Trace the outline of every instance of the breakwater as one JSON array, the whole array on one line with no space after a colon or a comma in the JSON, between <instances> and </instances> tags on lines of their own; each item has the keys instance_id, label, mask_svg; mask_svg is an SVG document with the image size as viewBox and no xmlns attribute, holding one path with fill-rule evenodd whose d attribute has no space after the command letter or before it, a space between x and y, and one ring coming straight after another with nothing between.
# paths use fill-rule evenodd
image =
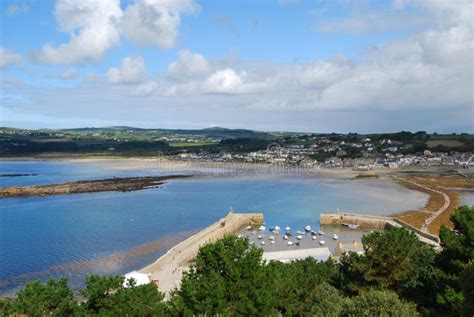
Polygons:
<instances>
[{"instance_id":1,"label":"breakwater","mask_svg":"<svg viewBox=\"0 0 474 317\"><path fill-rule=\"evenodd\" d=\"M182 273L188 266L189 262L195 259L201 246L208 243L214 242L237 232L245 226L250 225L258 225L264 223L263 213L237 213L229 212L226 217L213 224L194 235L176 245L153 263L140 270L140 272L150 274L152 278L159 281L159 290L163 292L167 293L176 287L181 279Z\"/></svg>"},{"instance_id":2,"label":"breakwater","mask_svg":"<svg viewBox=\"0 0 474 317\"><path fill-rule=\"evenodd\" d=\"M404 227L415 233L419 240L434 247L436 249L440 249L440 241L438 237L415 227L399 219L388 217L369 215L350 213L339 213L335 214L320 214L320 225L332 225L353 224L358 225L362 228L366 229L385 230L400 227Z\"/></svg>"}]
</instances>

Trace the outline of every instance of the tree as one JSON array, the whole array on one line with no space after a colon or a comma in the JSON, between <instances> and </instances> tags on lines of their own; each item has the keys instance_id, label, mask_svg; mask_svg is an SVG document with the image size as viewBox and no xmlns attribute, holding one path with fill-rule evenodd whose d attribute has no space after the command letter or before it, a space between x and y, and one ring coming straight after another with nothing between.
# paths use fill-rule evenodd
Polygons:
<instances>
[{"instance_id":1,"label":"tree","mask_svg":"<svg viewBox=\"0 0 474 317\"><path fill-rule=\"evenodd\" d=\"M155 285L151 284L136 286L134 279L128 280L128 287L123 286L124 278L120 276L102 277L93 275L86 278L86 288L79 292L85 297L85 301L81 306L81 312L88 315L132 316L159 316L164 314L166 307L163 301L164 295L158 291Z\"/></svg>"},{"instance_id":2,"label":"tree","mask_svg":"<svg viewBox=\"0 0 474 317\"><path fill-rule=\"evenodd\" d=\"M416 304L411 303L400 300L396 293L389 291L383 291L371 290L354 297L346 299L344 302L342 316L382 316L403 317L420 316L416 310Z\"/></svg>"},{"instance_id":3,"label":"tree","mask_svg":"<svg viewBox=\"0 0 474 317\"><path fill-rule=\"evenodd\" d=\"M337 316L341 308L337 303L340 303L342 299L337 289L330 285L328 283L338 270L332 261L324 262L319 262L311 258L306 259L295 261L288 264L277 262L270 262L268 266L272 273L273 281L272 287L275 291L278 299L276 306L276 310L284 315L296 315L301 316L310 315Z\"/></svg>"},{"instance_id":4,"label":"tree","mask_svg":"<svg viewBox=\"0 0 474 317\"><path fill-rule=\"evenodd\" d=\"M352 253L341 258L341 279L338 285L348 293L356 294L362 290L373 287L383 288L392 290L401 295L406 295L420 287L424 280L430 277L432 273L435 254L431 248L420 242L414 233L404 228L397 228L382 232L374 232L361 238L364 246L364 255L360 256Z\"/></svg>"},{"instance_id":5,"label":"tree","mask_svg":"<svg viewBox=\"0 0 474 317\"><path fill-rule=\"evenodd\" d=\"M6 316L8 314L23 314L29 316L65 316L72 315L77 307L77 305L73 297L73 292L69 289L66 278L58 281L51 280L44 284L39 281L34 281L29 283L21 290L17 293L17 297L11 301L3 304L3 310Z\"/></svg>"},{"instance_id":6,"label":"tree","mask_svg":"<svg viewBox=\"0 0 474 317\"><path fill-rule=\"evenodd\" d=\"M436 299L437 309L447 314L458 315L466 311L472 311L472 307L467 298L472 298L472 286L466 285L467 281L472 281L472 276L468 275L473 271L471 262L474 261L474 207L463 206L456 209L454 213L450 218L454 225L453 231L442 225L440 232L440 238L443 249L437 259L437 265L439 269L437 271L438 286Z\"/></svg>"},{"instance_id":7,"label":"tree","mask_svg":"<svg viewBox=\"0 0 474 317\"><path fill-rule=\"evenodd\" d=\"M253 316L271 315L276 302L276 298L270 273L266 266L262 265L262 249L248 246L248 239L238 238L234 236L229 236L221 240L201 247L195 262L191 266L189 271L185 272L181 281L181 288L172 292L171 304L173 313L181 315L195 315L204 314L208 315L225 314Z\"/></svg>"},{"instance_id":8,"label":"tree","mask_svg":"<svg viewBox=\"0 0 474 317\"><path fill-rule=\"evenodd\" d=\"M464 300L463 304L461 308L461 316L474 316L474 262L470 262L465 268L461 274L459 279L461 288L463 295Z\"/></svg>"}]
</instances>

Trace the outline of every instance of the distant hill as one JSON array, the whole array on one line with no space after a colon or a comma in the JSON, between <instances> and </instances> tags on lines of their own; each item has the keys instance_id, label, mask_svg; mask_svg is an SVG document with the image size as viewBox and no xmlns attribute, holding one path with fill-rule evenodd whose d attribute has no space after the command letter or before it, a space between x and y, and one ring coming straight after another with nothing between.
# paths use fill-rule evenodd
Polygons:
<instances>
[{"instance_id":1,"label":"distant hill","mask_svg":"<svg viewBox=\"0 0 474 317\"><path fill-rule=\"evenodd\" d=\"M112 127L101 127L97 128L93 127L89 127L72 129L64 129L60 131L71 132L96 133L113 133L119 131L128 131L145 132L151 134L155 133L163 135L173 134L176 135L190 135L214 138L230 139L243 138L261 139L266 140L274 138L272 134L265 132L243 129L230 129L219 127L213 127L202 129L148 129L123 126L114 126Z\"/></svg>"}]
</instances>

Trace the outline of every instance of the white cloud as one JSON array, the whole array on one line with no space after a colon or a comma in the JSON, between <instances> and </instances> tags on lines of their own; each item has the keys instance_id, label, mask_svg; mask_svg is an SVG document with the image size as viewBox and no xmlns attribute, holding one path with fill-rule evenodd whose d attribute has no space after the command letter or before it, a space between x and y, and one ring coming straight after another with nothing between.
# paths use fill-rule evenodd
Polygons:
<instances>
[{"instance_id":1,"label":"white cloud","mask_svg":"<svg viewBox=\"0 0 474 317\"><path fill-rule=\"evenodd\" d=\"M107 73L107 77L108 81L115 84L120 83L129 83L140 82L145 78L147 73L145 64L143 58L139 57L135 57L131 56L123 59L120 68L110 68Z\"/></svg>"},{"instance_id":2,"label":"white cloud","mask_svg":"<svg viewBox=\"0 0 474 317\"><path fill-rule=\"evenodd\" d=\"M147 81L149 82L145 82L139 85L132 91L131 95L136 96L148 96L152 94L158 89L159 85L154 81Z\"/></svg>"},{"instance_id":3,"label":"white cloud","mask_svg":"<svg viewBox=\"0 0 474 317\"><path fill-rule=\"evenodd\" d=\"M194 81L187 83L175 85L171 86L168 90L168 95L174 96L194 94L249 94L263 91L269 89L273 84L272 79L266 77L263 81L257 80L249 80L247 71L236 72L232 67L218 70L212 74L203 81Z\"/></svg>"},{"instance_id":4,"label":"white cloud","mask_svg":"<svg viewBox=\"0 0 474 317\"><path fill-rule=\"evenodd\" d=\"M15 52L6 49L2 47L0 47L0 69L2 69L12 65L18 65L22 63L22 59L21 55Z\"/></svg>"},{"instance_id":5,"label":"white cloud","mask_svg":"<svg viewBox=\"0 0 474 317\"><path fill-rule=\"evenodd\" d=\"M330 62L324 61L316 61L305 66L299 76L300 81L303 86L321 89L327 88L334 83L350 76L352 71L351 65L345 64L338 64Z\"/></svg>"},{"instance_id":6,"label":"white cloud","mask_svg":"<svg viewBox=\"0 0 474 317\"><path fill-rule=\"evenodd\" d=\"M168 66L167 73L169 76L179 78L193 77L207 74L210 70L210 66L208 62L203 55L186 50L181 50L178 54L178 60L173 62Z\"/></svg>"},{"instance_id":7,"label":"white cloud","mask_svg":"<svg viewBox=\"0 0 474 317\"><path fill-rule=\"evenodd\" d=\"M137 0L122 11L119 0L57 0L54 13L59 26L59 30L70 34L69 42L59 44L47 43L36 55L36 60L41 63L48 64L80 64L100 60L110 48L120 46L120 36L122 31L126 38L140 45L151 45L165 49L172 48L179 34L179 29L182 14L190 14L198 11L199 7L191 0Z\"/></svg>"},{"instance_id":8,"label":"white cloud","mask_svg":"<svg viewBox=\"0 0 474 317\"><path fill-rule=\"evenodd\" d=\"M121 27L126 37L139 45L152 45L161 48L166 49L170 48L174 45L179 33L178 29L181 24L181 14L190 14L195 12L200 8L191 0L138 0L133 4L129 5L125 11L124 16L121 23Z\"/></svg>"},{"instance_id":9,"label":"white cloud","mask_svg":"<svg viewBox=\"0 0 474 317\"><path fill-rule=\"evenodd\" d=\"M74 79L79 75L78 71L74 69L68 69L63 72L59 74L59 78L67 80Z\"/></svg>"},{"instance_id":10,"label":"white cloud","mask_svg":"<svg viewBox=\"0 0 474 317\"><path fill-rule=\"evenodd\" d=\"M50 43L44 45L41 51L37 56L39 62L47 64L78 64L101 59L109 48L120 45L120 35L116 25L122 14L120 6L120 0L58 0L56 4L54 13L59 24L59 29L70 34L70 41L56 46Z\"/></svg>"}]
</instances>

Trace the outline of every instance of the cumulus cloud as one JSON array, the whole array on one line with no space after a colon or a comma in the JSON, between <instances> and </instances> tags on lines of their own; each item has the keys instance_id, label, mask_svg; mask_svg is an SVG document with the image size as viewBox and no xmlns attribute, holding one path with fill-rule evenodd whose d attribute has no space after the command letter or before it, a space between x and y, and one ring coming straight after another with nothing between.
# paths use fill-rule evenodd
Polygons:
<instances>
[{"instance_id":1,"label":"cumulus cloud","mask_svg":"<svg viewBox=\"0 0 474 317\"><path fill-rule=\"evenodd\" d=\"M179 29L182 14L188 14L196 12L199 8L192 0L137 0L122 11L119 0L57 0L54 12L60 31L70 34L69 42L58 44L46 43L36 55L37 62L48 64L80 64L100 60L110 48L119 46L121 33L130 40L140 45L150 45L165 49L172 48L179 34Z\"/></svg>"},{"instance_id":2,"label":"cumulus cloud","mask_svg":"<svg viewBox=\"0 0 474 317\"><path fill-rule=\"evenodd\" d=\"M58 0L56 4L54 13L59 25L59 29L70 34L70 41L56 46L50 43L44 45L41 51L37 56L39 62L47 64L78 64L101 59L109 48L120 45L120 35L116 25L122 14L120 6L120 0Z\"/></svg>"},{"instance_id":3,"label":"cumulus cloud","mask_svg":"<svg viewBox=\"0 0 474 317\"><path fill-rule=\"evenodd\" d=\"M148 96L152 94L157 90L159 86L157 82L153 81L147 81L149 82L145 82L137 86L131 93L131 95L136 96Z\"/></svg>"},{"instance_id":4,"label":"cumulus cloud","mask_svg":"<svg viewBox=\"0 0 474 317\"><path fill-rule=\"evenodd\" d=\"M190 14L195 12L200 8L191 0L175 0L171 1L155 0L138 0L133 4L129 5L125 11L124 16L121 23L121 27L126 37L139 45L151 45L165 49L171 48L174 44L179 34L178 29L181 24L181 14Z\"/></svg>"},{"instance_id":5,"label":"cumulus cloud","mask_svg":"<svg viewBox=\"0 0 474 317\"><path fill-rule=\"evenodd\" d=\"M188 83L180 84L171 86L168 90L168 94L174 96L194 94L249 94L259 92L261 92L270 88L272 83L271 79L267 78L263 81L253 80L249 80L247 71L240 71L238 72L231 68L226 68L218 70L210 75L203 81L195 81Z\"/></svg>"},{"instance_id":6,"label":"cumulus cloud","mask_svg":"<svg viewBox=\"0 0 474 317\"><path fill-rule=\"evenodd\" d=\"M21 55L15 52L9 50L2 47L0 47L0 69L2 69L12 65L18 65L22 63L22 59Z\"/></svg>"},{"instance_id":7,"label":"cumulus cloud","mask_svg":"<svg viewBox=\"0 0 474 317\"><path fill-rule=\"evenodd\" d=\"M210 66L208 62L203 55L186 50L182 50L178 52L178 60L173 62L168 66L167 73L169 76L178 78L193 77L207 74L210 70Z\"/></svg>"},{"instance_id":8,"label":"cumulus cloud","mask_svg":"<svg viewBox=\"0 0 474 317\"><path fill-rule=\"evenodd\" d=\"M143 58L139 57L135 57L131 56L123 59L119 68L110 68L107 73L107 78L110 83L118 84L123 83L133 83L142 81L146 75L146 67Z\"/></svg>"}]
</instances>

